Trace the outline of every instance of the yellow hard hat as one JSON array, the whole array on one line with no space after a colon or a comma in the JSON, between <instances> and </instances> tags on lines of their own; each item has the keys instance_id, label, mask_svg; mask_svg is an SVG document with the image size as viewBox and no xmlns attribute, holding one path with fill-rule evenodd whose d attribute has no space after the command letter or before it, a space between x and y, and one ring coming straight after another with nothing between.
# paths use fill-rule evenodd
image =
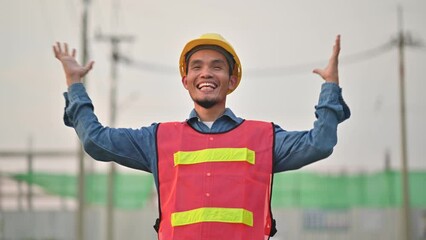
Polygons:
<instances>
[{"instance_id":1,"label":"yellow hard hat","mask_svg":"<svg viewBox=\"0 0 426 240\"><path fill-rule=\"evenodd\" d=\"M239 85L242 75L242 70L241 63L235 51L229 42L226 41L220 34L214 33L206 33L197 38L190 41L184 47L180 56L179 65L180 72L182 77L186 76L187 65L186 60L186 54L196 47L203 45L211 45L220 47L224 49L231 54L234 59L235 63L233 70L232 75L237 76L237 81L235 89ZM232 92L231 90L228 94Z\"/></svg>"}]
</instances>

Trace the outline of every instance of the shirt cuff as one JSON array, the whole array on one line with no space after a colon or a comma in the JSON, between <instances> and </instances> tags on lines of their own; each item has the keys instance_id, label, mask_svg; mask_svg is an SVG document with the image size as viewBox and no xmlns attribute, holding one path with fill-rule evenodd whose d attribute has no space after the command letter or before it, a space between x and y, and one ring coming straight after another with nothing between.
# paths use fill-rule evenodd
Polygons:
<instances>
[{"instance_id":1,"label":"shirt cuff","mask_svg":"<svg viewBox=\"0 0 426 240\"><path fill-rule=\"evenodd\" d=\"M68 95L69 99L71 102L75 100L81 99L87 97L87 95L85 87L82 83L74 83L68 87Z\"/></svg>"},{"instance_id":2,"label":"shirt cuff","mask_svg":"<svg viewBox=\"0 0 426 240\"><path fill-rule=\"evenodd\" d=\"M63 119L65 125L71 127L75 127L74 125L73 116L76 109L75 106L80 104L87 103L85 102L91 103L91 101L89 97L83 84L81 83L75 83L68 87L68 92L63 93L63 95L65 99L65 105Z\"/></svg>"},{"instance_id":3,"label":"shirt cuff","mask_svg":"<svg viewBox=\"0 0 426 240\"><path fill-rule=\"evenodd\" d=\"M350 110L348 106L345 102L342 96L342 90L338 84L326 82L322 84L318 107L323 107L327 106L332 109L336 112L338 119L339 124L349 118L351 114Z\"/></svg>"},{"instance_id":4,"label":"shirt cuff","mask_svg":"<svg viewBox=\"0 0 426 240\"><path fill-rule=\"evenodd\" d=\"M67 113L67 111L66 111L69 106L69 97L67 92L64 92L63 95L65 100L65 104L63 118L64 124L69 127L73 127L73 124L72 124L70 119Z\"/></svg>"}]
</instances>

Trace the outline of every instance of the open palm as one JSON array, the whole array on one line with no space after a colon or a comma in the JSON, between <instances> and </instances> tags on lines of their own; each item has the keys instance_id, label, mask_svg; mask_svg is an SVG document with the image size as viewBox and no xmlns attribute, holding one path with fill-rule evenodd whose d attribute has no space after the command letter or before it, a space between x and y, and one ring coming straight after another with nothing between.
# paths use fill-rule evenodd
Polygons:
<instances>
[{"instance_id":1,"label":"open palm","mask_svg":"<svg viewBox=\"0 0 426 240\"><path fill-rule=\"evenodd\" d=\"M71 84L81 82L81 80L92 68L94 63L95 62L91 61L84 66L82 66L75 60L76 54L76 50L73 48L70 55L67 42L63 44L63 49L60 43L56 43L53 47L54 54L57 59L62 63L65 74L66 75L67 85L70 86Z\"/></svg>"},{"instance_id":2,"label":"open palm","mask_svg":"<svg viewBox=\"0 0 426 240\"><path fill-rule=\"evenodd\" d=\"M313 72L319 75L327 82L332 82L338 84L339 84L338 63L338 59L340 51L340 35L337 35L335 42L335 44L333 47L333 51L328 63L328 65L323 69L314 69Z\"/></svg>"}]
</instances>

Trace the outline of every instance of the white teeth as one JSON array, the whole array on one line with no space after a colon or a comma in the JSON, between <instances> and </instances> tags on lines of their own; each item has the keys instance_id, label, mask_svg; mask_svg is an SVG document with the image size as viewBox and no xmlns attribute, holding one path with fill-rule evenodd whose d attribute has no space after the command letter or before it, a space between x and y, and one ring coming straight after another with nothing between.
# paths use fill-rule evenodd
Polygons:
<instances>
[{"instance_id":1,"label":"white teeth","mask_svg":"<svg viewBox=\"0 0 426 240\"><path fill-rule=\"evenodd\" d=\"M216 86L216 85L212 83L200 83L198 86L199 90L200 89L204 87L206 87L215 88Z\"/></svg>"}]
</instances>

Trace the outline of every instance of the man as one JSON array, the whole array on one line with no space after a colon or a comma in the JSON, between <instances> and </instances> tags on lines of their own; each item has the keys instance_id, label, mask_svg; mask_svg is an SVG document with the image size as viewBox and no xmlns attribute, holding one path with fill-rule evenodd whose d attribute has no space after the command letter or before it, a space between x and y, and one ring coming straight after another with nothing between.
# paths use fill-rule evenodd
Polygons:
<instances>
[{"instance_id":1,"label":"man","mask_svg":"<svg viewBox=\"0 0 426 240\"><path fill-rule=\"evenodd\" d=\"M60 60L63 66L69 91L64 94L66 101L64 120L66 125L74 127L88 154L95 159L103 161L114 161L122 165L153 173L159 198L160 215L155 226L159 239L267 239L276 232L270 206L273 174L280 172L299 168L329 156L337 142L337 124L349 118L350 112L342 97L339 85L338 66L338 57L340 49L340 36L336 37L332 55L326 68L313 70L324 79L316 112L317 119L314 124L314 128L308 131L289 132L274 124L260 121L245 120L236 116L226 106L226 96L236 89L242 77L241 63L233 47L219 34L205 34L185 44L180 59L180 69L183 85L194 102L194 108L188 119L182 122L172 122L156 124L138 129L114 129L102 126L94 115L92 103L86 92L81 80L93 67L93 61L81 67L75 60L76 50L69 51L66 43L62 46L58 43L53 48L55 57Z\"/></svg>"}]
</instances>

